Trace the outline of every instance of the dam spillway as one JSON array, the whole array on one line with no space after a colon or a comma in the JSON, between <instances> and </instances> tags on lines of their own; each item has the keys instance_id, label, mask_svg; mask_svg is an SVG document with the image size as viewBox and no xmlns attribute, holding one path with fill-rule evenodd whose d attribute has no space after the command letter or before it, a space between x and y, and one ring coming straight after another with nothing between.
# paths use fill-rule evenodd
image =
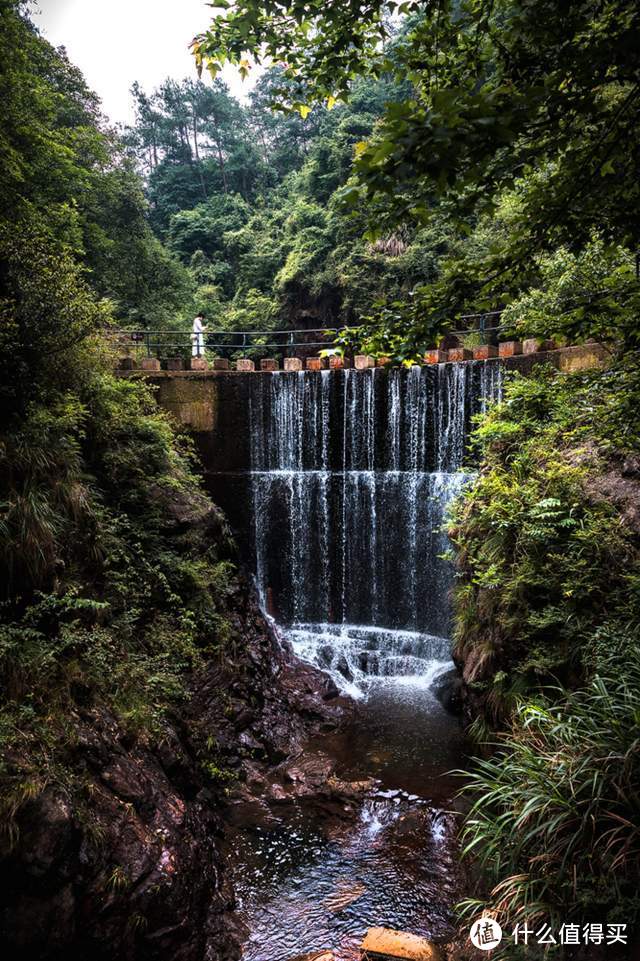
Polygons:
<instances>
[{"instance_id":1,"label":"dam spillway","mask_svg":"<svg viewBox=\"0 0 640 961\"><path fill-rule=\"evenodd\" d=\"M444 555L449 547L443 528L448 504L466 481L462 468L472 417L501 394L502 368L498 363L468 363L391 370L286 372L251 379L249 394L250 499L248 540L261 598L284 624L297 622L363 624L448 636L451 569Z\"/></svg>"}]
</instances>

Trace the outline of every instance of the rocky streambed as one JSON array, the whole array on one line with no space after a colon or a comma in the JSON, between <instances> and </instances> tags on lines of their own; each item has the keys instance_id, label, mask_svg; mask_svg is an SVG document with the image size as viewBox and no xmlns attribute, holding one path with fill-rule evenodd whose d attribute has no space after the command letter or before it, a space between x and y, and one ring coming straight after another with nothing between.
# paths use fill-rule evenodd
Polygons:
<instances>
[{"instance_id":1,"label":"rocky streambed","mask_svg":"<svg viewBox=\"0 0 640 961\"><path fill-rule=\"evenodd\" d=\"M421 673L364 675L357 678L356 699L344 705L340 725L306 737L298 752L267 772L255 771L231 800L225 849L237 898L237 916L245 961L287 961L315 950L330 949L337 961L350 961L359 957L359 948L368 927L382 926L410 931L446 945L455 938L452 909L463 888L457 843L456 779L447 773L461 762L465 746L459 722L443 705L443 689L450 690L450 660L430 657L416 667L412 655L403 664ZM326 661L326 631L311 630L312 639L301 637L299 628L289 633L294 649L309 659L317 637L319 655ZM346 642L343 630L336 671L328 677L353 691L355 666L342 664ZM384 643L398 646L398 637L381 639L369 629L354 632L376 651L378 665L385 659ZM424 638L402 637L402 644L432 650ZM358 652L354 656L358 663L371 663Z\"/></svg>"},{"instance_id":2,"label":"rocky streambed","mask_svg":"<svg viewBox=\"0 0 640 961\"><path fill-rule=\"evenodd\" d=\"M285 961L311 950L330 947L339 961L355 958L363 934L371 924L402 928L445 942L452 937L451 910L460 889L452 799L456 785L443 773L456 766L463 747L458 723L436 696L437 683L451 664L442 659L418 677L371 677L356 699L344 695L342 677L320 669L295 637L292 643L265 620L247 588L240 584L233 604L237 644L232 657L210 663L194 681L190 700L164 721L156 737L137 737L104 712L88 709L69 719L75 733L69 748L69 791L51 788L22 806L18 836L0 864L3 958L117 961Z\"/></svg>"}]
</instances>

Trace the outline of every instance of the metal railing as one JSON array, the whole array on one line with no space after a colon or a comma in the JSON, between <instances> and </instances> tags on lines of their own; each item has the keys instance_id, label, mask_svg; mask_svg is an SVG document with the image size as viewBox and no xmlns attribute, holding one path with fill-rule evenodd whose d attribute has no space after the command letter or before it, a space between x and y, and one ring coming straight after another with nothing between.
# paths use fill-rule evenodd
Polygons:
<instances>
[{"instance_id":1,"label":"metal railing","mask_svg":"<svg viewBox=\"0 0 640 961\"><path fill-rule=\"evenodd\" d=\"M214 352L219 356L263 355L282 354L299 350L314 350L331 346L336 335L348 328L342 327L324 327L272 330L229 330L217 328L203 332L201 341L204 351ZM161 359L200 354L197 340L194 352L194 335L188 330L132 329L116 329L108 333L115 346L138 358L143 356ZM502 312L498 310L461 316L458 322L466 322L467 326L452 328L449 333L460 338L476 333L484 341L495 342L502 327L498 322Z\"/></svg>"},{"instance_id":2,"label":"metal railing","mask_svg":"<svg viewBox=\"0 0 640 961\"><path fill-rule=\"evenodd\" d=\"M333 336L345 328L328 328L324 327L292 330L246 331L237 331L222 329L205 330L201 336L205 350L214 351L223 356L227 353L247 353L259 351L265 353L281 352L302 349L328 347L332 342ZM183 330L128 330L118 329L110 332L110 337L117 346L152 357L178 356L187 353L191 354L195 341L198 356L197 343L192 332Z\"/></svg>"},{"instance_id":3,"label":"metal railing","mask_svg":"<svg viewBox=\"0 0 640 961\"><path fill-rule=\"evenodd\" d=\"M452 329L451 333L457 336L464 336L476 333L485 336L495 335L496 337L502 328L502 325L496 321L502 316L502 310L495 310L486 312L463 315L458 319L461 321L470 321L471 325L463 329Z\"/></svg>"}]
</instances>

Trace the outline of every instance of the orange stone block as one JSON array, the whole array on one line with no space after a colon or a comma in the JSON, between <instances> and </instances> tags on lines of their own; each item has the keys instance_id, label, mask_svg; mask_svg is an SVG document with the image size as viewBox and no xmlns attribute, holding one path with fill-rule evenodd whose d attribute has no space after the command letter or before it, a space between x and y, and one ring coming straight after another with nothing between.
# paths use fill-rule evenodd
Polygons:
<instances>
[{"instance_id":1,"label":"orange stone block","mask_svg":"<svg viewBox=\"0 0 640 961\"><path fill-rule=\"evenodd\" d=\"M507 341L499 344L498 351L500 357L509 357L519 355L522 353L522 343L519 341Z\"/></svg>"},{"instance_id":2,"label":"orange stone block","mask_svg":"<svg viewBox=\"0 0 640 961\"><path fill-rule=\"evenodd\" d=\"M351 360L338 354L333 354L329 356L329 369L346 369L351 367Z\"/></svg>"},{"instance_id":3,"label":"orange stone block","mask_svg":"<svg viewBox=\"0 0 640 961\"><path fill-rule=\"evenodd\" d=\"M447 355L448 362L460 362L473 359L473 352L467 348L458 347L456 348L452 348L448 350Z\"/></svg>"},{"instance_id":4,"label":"orange stone block","mask_svg":"<svg viewBox=\"0 0 640 961\"><path fill-rule=\"evenodd\" d=\"M473 348L473 356L474 360L486 360L490 358L494 358L498 356L498 348L492 345L481 345Z\"/></svg>"},{"instance_id":5,"label":"orange stone block","mask_svg":"<svg viewBox=\"0 0 640 961\"><path fill-rule=\"evenodd\" d=\"M318 357L307 357L306 360L306 369L311 370L318 371L324 369L325 365L324 358Z\"/></svg>"},{"instance_id":6,"label":"orange stone block","mask_svg":"<svg viewBox=\"0 0 640 961\"><path fill-rule=\"evenodd\" d=\"M527 354L545 351L553 350L556 346L553 340L537 338L528 338L523 341L523 353Z\"/></svg>"},{"instance_id":7,"label":"orange stone block","mask_svg":"<svg viewBox=\"0 0 640 961\"><path fill-rule=\"evenodd\" d=\"M424 356L424 362L427 364L437 364L446 362L447 358L447 350L432 349L427 351Z\"/></svg>"},{"instance_id":8,"label":"orange stone block","mask_svg":"<svg viewBox=\"0 0 640 961\"><path fill-rule=\"evenodd\" d=\"M284 357L284 371L301 371L303 366L302 359L298 357Z\"/></svg>"},{"instance_id":9,"label":"orange stone block","mask_svg":"<svg viewBox=\"0 0 640 961\"><path fill-rule=\"evenodd\" d=\"M230 370L230 362L227 358L217 357L212 359L212 368L215 370Z\"/></svg>"},{"instance_id":10,"label":"orange stone block","mask_svg":"<svg viewBox=\"0 0 640 961\"><path fill-rule=\"evenodd\" d=\"M255 363L252 359L246 358L239 358L236 363L236 370L244 372L251 372L255 371Z\"/></svg>"},{"instance_id":11,"label":"orange stone block","mask_svg":"<svg viewBox=\"0 0 640 961\"><path fill-rule=\"evenodd\" d=\"M354 365L356 370L362 370L375 367L375 358L369 355L356 355L354 359Z\"/></svg>"},{"instance_id":12,"label":"orange stone block","mask_svg":"<svg viewBox=\"0 0 640 961\"><path fill-rule=\"evenodd\" d=\"M194 370L205 371L209 369L209 366L205 358L199 357L192 357L189 362L189 369Z\"/></svg>"},{"instance_id":13,"label":"orange stone block","mask_svg":"<svg viewBox=\"0 0 640 961\"><path fill-rule=\"evenodd\" d=\"M260 369L263 371L279 371L279 363L277 359L269 358L263 358L260 362Z\"/></svg>"}]
</instances>

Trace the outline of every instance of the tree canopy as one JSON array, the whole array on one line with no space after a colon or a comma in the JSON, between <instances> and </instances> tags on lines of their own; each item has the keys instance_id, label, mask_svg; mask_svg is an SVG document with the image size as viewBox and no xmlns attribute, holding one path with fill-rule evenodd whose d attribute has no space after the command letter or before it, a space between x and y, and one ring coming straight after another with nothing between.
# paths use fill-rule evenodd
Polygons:
<instances>
[{"instance_id":1,"label":"tree canopy","mask_svg":"<svg viewBox=\"0 0 640 961\"><path fill-rule=\"evenodd\" d=\"M281 63L285 78L302 86L305 98L294 101L285 90L277 91L280 108L305 112L313 102L350 98L357 77L397 77L410 84L410 93L387 102L380 122L355 147L354 175L342 193L342 202L367 221L371 236L387 234L401 225L420 225L447 220L461 239L473 234L472 242L459 244L452 259L443 262L438 283L424 285L418 276L417 297L401 313L401 331L414 333L403 349L410 351L461 310L500 308L540 281L536 257L562 246L577 252L598 235L605 244L622 244L633 252L640 241L638 213L639 156L636 133L640 116L640 16L637 5L623 0L530 3L519 0L448 2L301 3L243 0L231 6L223 2L209 29L194 41L195 61L215 74L226 61L249 70L249 57ZM492 220L510 198L519 208L507 231L492 230ZM580 332L588 333L588 319Z\"/></svg>"}]
</instances>

